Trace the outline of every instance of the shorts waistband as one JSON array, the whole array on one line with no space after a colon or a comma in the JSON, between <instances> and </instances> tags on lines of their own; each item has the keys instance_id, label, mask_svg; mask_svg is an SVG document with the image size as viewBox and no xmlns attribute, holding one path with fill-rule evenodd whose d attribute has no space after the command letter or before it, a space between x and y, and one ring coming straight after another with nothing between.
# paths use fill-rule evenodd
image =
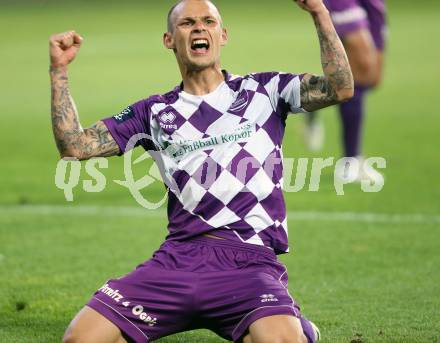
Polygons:
<instances>
[{"instance_id":1,"label":"shorts waistband","mask_svg":"<svg viewBox=\"0 0 440 343\"><path fill-rule=\"evenodd\" d=\"M202 236L183 241L189 243L194 243L214 247L221 247L244 251L252 252L265 255L274 259L276 259L276 255L274 251L269 248L264 246L260 246L248 243L244 243L230 240L226 239L219 239Z\"/></svg>"}]
</instances>

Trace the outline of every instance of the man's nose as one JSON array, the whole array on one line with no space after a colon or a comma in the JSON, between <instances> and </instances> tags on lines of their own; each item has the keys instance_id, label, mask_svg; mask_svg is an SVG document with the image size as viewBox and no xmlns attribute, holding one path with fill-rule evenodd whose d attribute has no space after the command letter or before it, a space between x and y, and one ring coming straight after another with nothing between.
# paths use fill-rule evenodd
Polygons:
<instances>
[{"instance_id":1,"label":"man's nose","mask_svg":"<svg viewBox=\"0 0 440 343\"><path fill-rule=\"evenodd\" d=\"M199 32L205 31L206 29L204 22L201 20L197 20L194 25L194 31Z\"/></svg>"}]
</instances>

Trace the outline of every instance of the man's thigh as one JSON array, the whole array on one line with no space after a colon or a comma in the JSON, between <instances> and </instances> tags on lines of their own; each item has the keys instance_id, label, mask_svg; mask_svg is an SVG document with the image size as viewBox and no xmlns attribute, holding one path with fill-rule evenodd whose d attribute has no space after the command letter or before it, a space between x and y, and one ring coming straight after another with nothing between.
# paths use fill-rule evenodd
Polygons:
<instances>
[{"instance_id":1,"label":"man's thigh","mask_svg":"<svg viewBox=\"0 0 440 343\"><path fill-rule=\"evenodd\" d=\"M127 343L127 340L124 339L120 330L116 325L94 310L86 306L75 316L75 317L70 324L65 333L63 339L63 343L77 343L81 342L96 343Z\"/></svg>"},{"instance_id":2,"label":"man's thigh","mask_svg":"<svg viewBox=\"0 0 440 343\"><path fill-rule=\"evenodd\" d=\"M243 343L307 343L307 340L305 336L299 319L293 316L281 315L277 315L259 319L250 325L248 334L243 338Z\"/></svg>"}]
</instances>

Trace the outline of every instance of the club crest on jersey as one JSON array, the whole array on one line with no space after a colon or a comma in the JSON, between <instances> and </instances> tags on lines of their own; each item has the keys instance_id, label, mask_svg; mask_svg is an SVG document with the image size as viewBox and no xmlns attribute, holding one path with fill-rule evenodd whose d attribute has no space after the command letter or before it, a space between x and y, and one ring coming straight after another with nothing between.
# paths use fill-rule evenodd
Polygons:
<instances>
[{"instance_id":1,"label":"club crest on jersey","mask_svg":"<svg viewBox=\"0 0 440 343\"><path fill-rule=\"evenodd\" d=\"M120 124L131 118L135 116L135 113L132 107L130 106L129 106L118 114L113 117L116 121Z\"/></svg>"},{"instance_id":2,"label":"club crest on jersey","mask_svg":"<svg viewBox=\"0 0 440 343\"><path fill-rule=\"evenodd\" d=\"M243 90L236 99L231 106L228 111L228 112L233 113L239 112L246 108L249 102L250 98L249 93L247 90Z\"/></svg>"},{"instance_id":3,"label":"club crest on jersey","mask_svg":"<svg viewBox=\"0 0 440 343\"><path fill-rule=\"evenodd\" d=\"M162 129L166 130L164 131L176 130L178 129L178 125L176 124L177 114L174 109L170 108L167 108L158 113L157 118L158 118L158 122Z\"/></svg>"}]
</instances>

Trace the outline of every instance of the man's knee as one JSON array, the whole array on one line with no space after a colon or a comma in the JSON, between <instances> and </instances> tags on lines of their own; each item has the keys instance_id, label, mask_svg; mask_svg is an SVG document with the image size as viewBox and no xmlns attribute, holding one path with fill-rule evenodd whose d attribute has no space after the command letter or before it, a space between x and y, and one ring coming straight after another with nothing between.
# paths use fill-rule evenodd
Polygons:
<instances>
[{"instance_id":1,"label":"man's knee","mask_svg":"<svg viewBox=\"0 0 440 343\"><path fill-rule=\"evenodd\" d=\"M119 328L103 316L94 310L86 306L82 309L72 321L66 331L62 339L62 343L126 343L126 341L123 337Z\"/></svg>"},{"instance_id":2,"label":"man's knee","mask_svg":"<svg viewBox=\"0 0 440 343\"><path fill-rule=\"evenodd\" d=\"M307 343L307 339L304 334L299 320L291 316L273 316L264 318L252 323L249 329L250 333L250 343Z\"/></svg>"},{"instance_id":3,"label":"man's knee","mask_svg":"<svg viewBox=\"0 0 440 343\"><path fill-rule=\"evenodd\" d=\"M295 332L285 333L271 332L264 335L260 335L257 337L252 338L251 336L246 337L243 341L243 343L307 343L307 339L303 333L293 333Z\"/></svg>"},{"instance_id":4,"label":"man's knee","mask_svg":"<svg viewBox=\"0 0 440 343\"><path fill-rule=\"evenodd\" d=\"M271 338L266 342L277 343L307 343L307 339L306 338L302 332L298 332L292 331L289 332L285 331L287 332L273 333Z\"/></svg>"},{"instance_id":5,"label":"man's knee","mask_svg":"<svg viewBox=\"0 0 440 343\"><path fill-rule=\"evenodd\" d=\"M68 329L65 333L62 339L62 343L82 343L86 341L83 339L81 339L81 337L70 330Z\"/></svg>"}]
</instances>

